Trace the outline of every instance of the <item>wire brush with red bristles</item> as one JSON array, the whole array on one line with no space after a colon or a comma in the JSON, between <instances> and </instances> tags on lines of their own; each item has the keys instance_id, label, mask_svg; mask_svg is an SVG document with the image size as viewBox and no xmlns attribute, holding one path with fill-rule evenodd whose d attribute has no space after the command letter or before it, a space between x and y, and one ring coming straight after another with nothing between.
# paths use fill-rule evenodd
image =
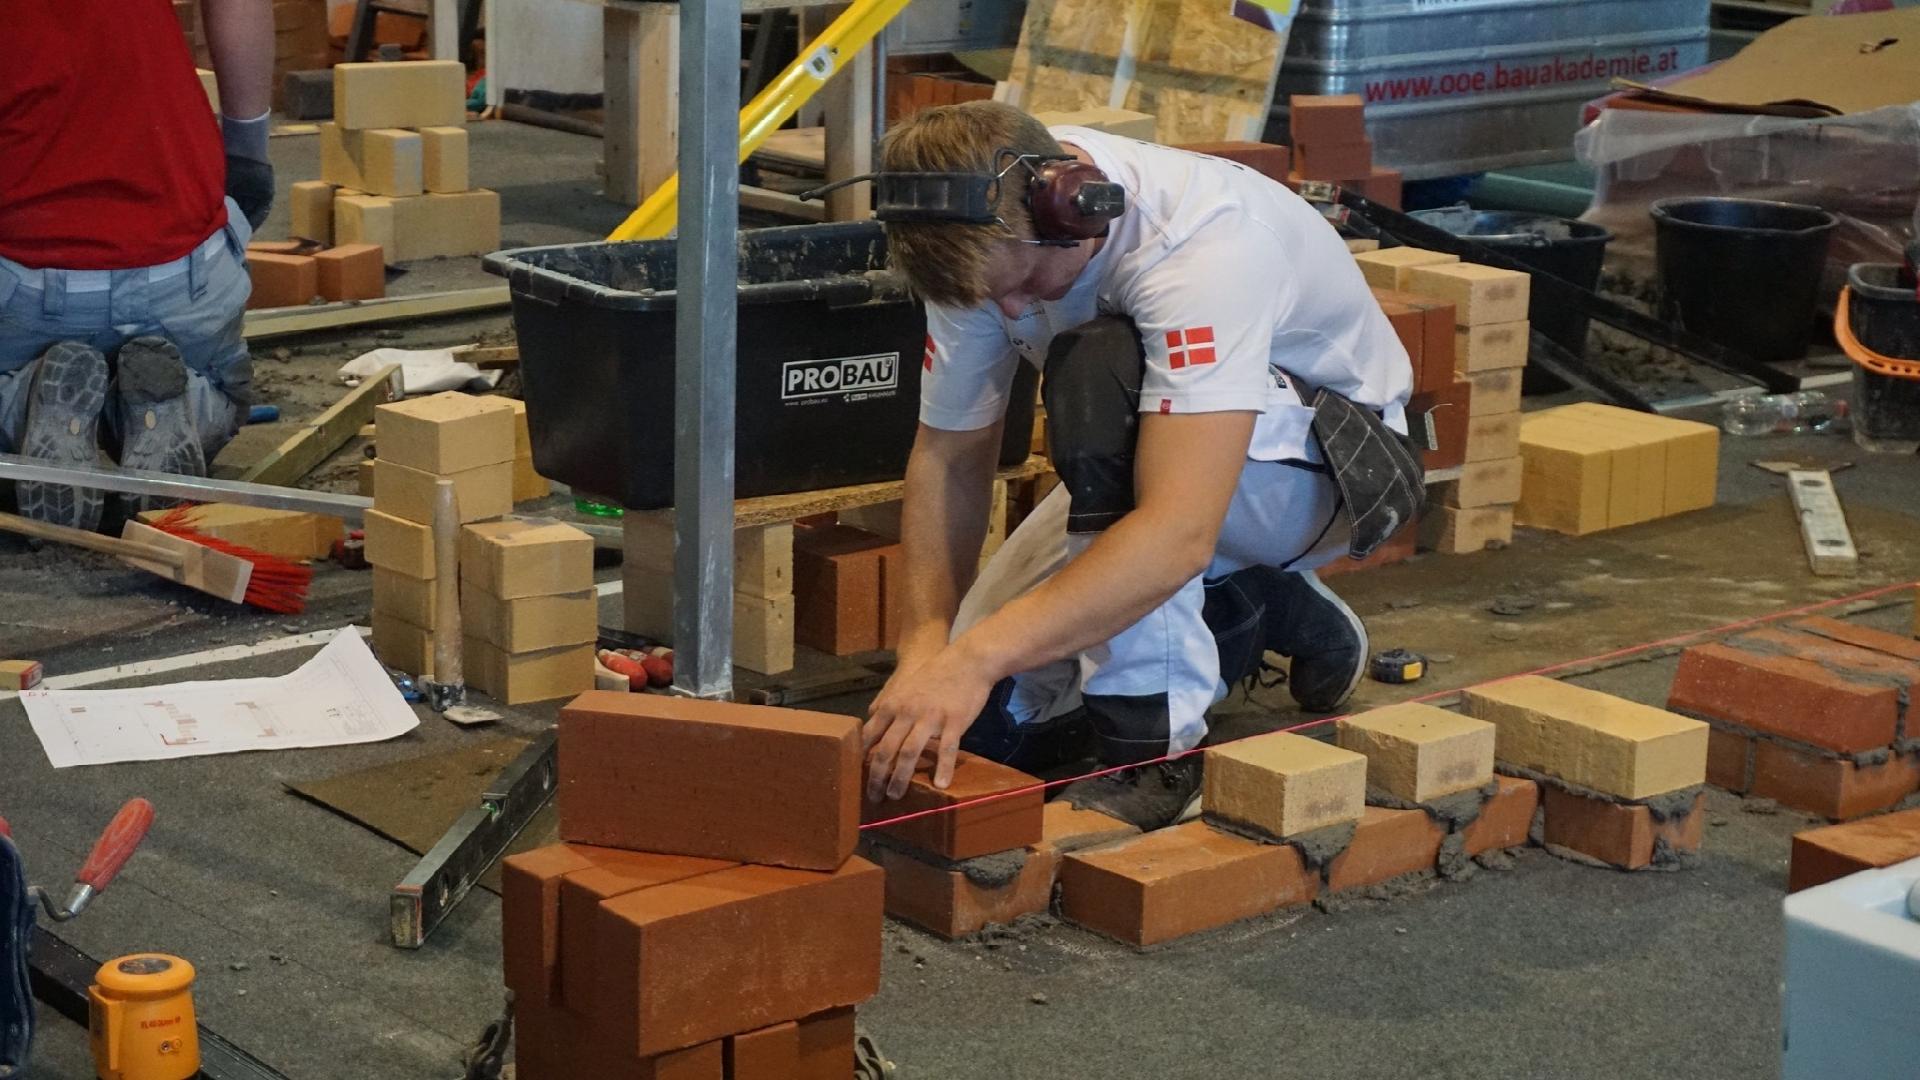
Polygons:
<instances>
[{"instance_id":1,"label":"wire brush with red bristles","mask_svg":"<svg viewBox=\"0 0 1920 1080\"><path fill-rule=\"evenodd\" d=\"M303 611L314 572L311 566L224 540L197 530L190 524L195 506L183 505L167 511L148 523L154 528L180 539L188 541L224 555L242 559L253 565L244 597L245 604L268 611L283 614L298 614Z\"/></svg>"}]
</instances>

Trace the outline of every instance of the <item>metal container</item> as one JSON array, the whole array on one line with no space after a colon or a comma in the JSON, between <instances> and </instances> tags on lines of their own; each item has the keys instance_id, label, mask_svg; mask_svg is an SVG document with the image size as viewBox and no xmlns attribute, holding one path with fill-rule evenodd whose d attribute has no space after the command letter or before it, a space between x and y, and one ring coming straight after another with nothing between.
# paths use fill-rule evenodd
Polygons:
<instances>
[{"instance_id":1,"label":"metal container","mask_svg":"<svg viewBox=\"0 0 1920 1080\"><path fill-rule=\"evenodd\" d=\"M1651 82L1702 65L1707 56L1709 0L1302 0L1286 46L1272 113L1269 136L1285 134L1291 94L1357 94L1364 98L1375 163L1401 170L1411 180L1568 159L1582 104L1610 91L1612 78Z\"/></svg>"}]
</instances>

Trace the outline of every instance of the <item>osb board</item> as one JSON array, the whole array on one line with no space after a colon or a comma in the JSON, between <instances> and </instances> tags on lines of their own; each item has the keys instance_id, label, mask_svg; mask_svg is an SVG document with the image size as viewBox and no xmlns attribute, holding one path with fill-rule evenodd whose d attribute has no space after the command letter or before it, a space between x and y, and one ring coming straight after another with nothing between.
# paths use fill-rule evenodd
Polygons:
<instances>
[{"instance_id":1,"label":"osb board","mask_svg":"<svg viewBox=\"0 0 1920 1080\"><path fill-rule=\"evenodd\" d=\"M1171 143L1257 138L1264 127L1285 42L1284 37L1233 17L1224 0L1128 0L1119 19L1112 0L1031 0L1013 61L1007 99L1030 112L1076 110L1107 105L1155 115L1157 141Z\"/></svg>"},{"instance_id":2,"label":"osb board","mask_svg":"<svg viewBox=\"0 0 1920 1080\"><path fill-rule=\"evenodd\" d=\"M528 746L528 739L505 737L307 782L287 784L290 790L353 821L415 853L427 852L468 809L476 806L487 785ZM509 854L541 846L557 840L557 821L550 803L537 814L509 847ZM498 862L488 868L477 884L497 894L499 890Z\"/></svg>"}]
</instances>

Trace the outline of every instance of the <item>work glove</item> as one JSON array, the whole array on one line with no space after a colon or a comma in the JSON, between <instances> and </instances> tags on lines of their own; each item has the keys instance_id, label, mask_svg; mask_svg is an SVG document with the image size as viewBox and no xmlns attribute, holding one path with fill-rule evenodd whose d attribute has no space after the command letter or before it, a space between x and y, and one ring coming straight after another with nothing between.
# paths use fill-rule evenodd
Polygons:
<instances>
[{"instance_id":1,"label":"work glove","mask_svg":"<svg viewBox=\"0 0 1920 1080\"><path fill-rule=\"evenodd\" d=\"M275 188L274 173L268 153L270 114L264 113L253 120L241 120L222 114L221 123L226 159L226 194L234 200L246 217L252 229L257 230L265 222L272 204Z\"/></svg>"}]
</instances>

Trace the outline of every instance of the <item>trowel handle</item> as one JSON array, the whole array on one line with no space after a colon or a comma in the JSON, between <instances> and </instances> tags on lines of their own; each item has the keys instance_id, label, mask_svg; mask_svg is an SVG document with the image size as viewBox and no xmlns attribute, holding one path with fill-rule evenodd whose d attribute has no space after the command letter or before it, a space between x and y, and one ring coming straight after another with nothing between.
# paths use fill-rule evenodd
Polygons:
<instances>
[{"instance_id":1,"label":"trowel handle","mask_svg":"<svg viewBox=\"0 0 1920 1080\"><path fill-rule=\"evenodd\" d=\"M146 836L155 818L155 809L147 799L136 797L126 802L97 840L88 858L74 879L77 883L89 887L95 892L103 891L119 872Z\"/></svg>"},{"instance_id":2,"label":"trowel handle","mask_svg":"<svg viewBox=\"0 0 1920 1080\"><path fill-rule=\"evenodd\" d=\"M4 818L0 818L0 837L4 837L10 839L12 838L10 827Z\"/></svg>"}]
</instances>

